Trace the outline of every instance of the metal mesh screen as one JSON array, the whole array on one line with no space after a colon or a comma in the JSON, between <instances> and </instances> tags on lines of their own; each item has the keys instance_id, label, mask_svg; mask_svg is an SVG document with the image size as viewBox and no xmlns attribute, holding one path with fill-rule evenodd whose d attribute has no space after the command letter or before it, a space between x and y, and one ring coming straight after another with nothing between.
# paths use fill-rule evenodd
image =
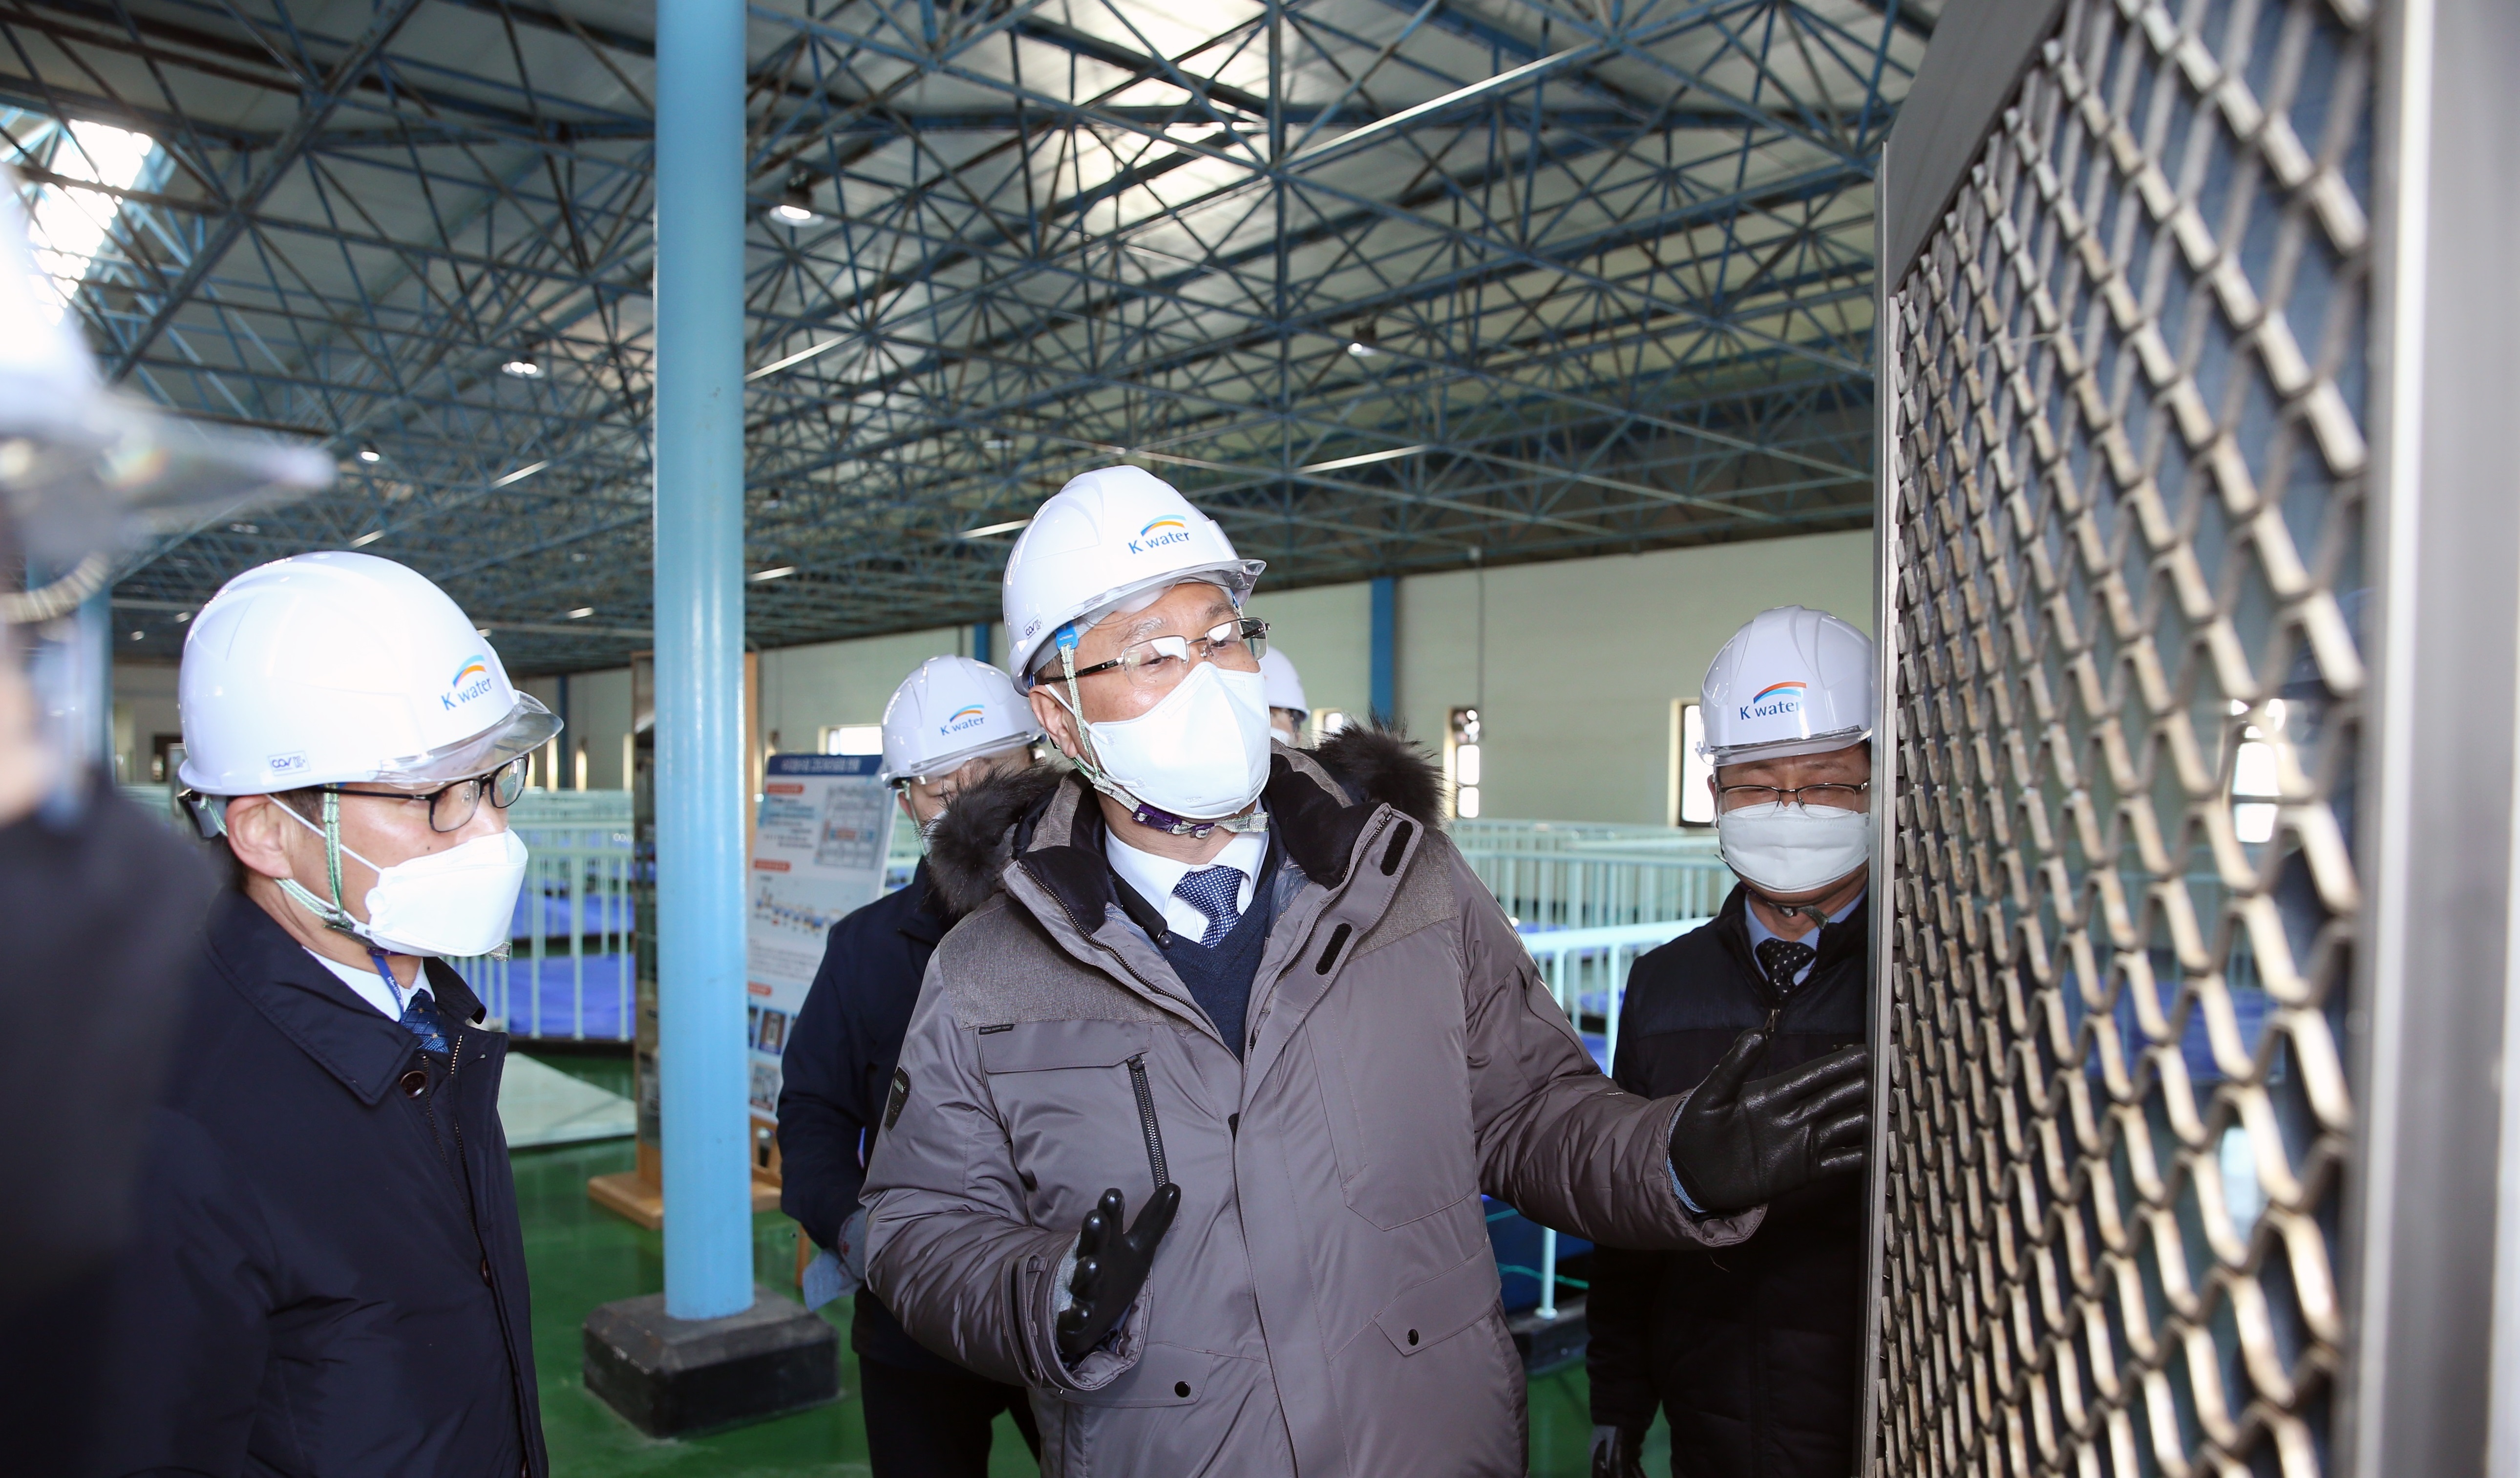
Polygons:
<instances>
[{"instance_id":1,"label":"metal mesh screen","mask_svg":"<svg viewBox=\"0 0 2520 1478\"><path fill-rule=\"evenodd\" d=\"M2353 858L2362 571L2371 15L2353 0L2070 0L1937 231L1888 301L1890 622L1897 704L1884 1265L1874 1453L1886 1474L2140 1474L2325 1472L2340 1354L2339 1206L2354 1102L2340 1044L2360 903Z\"/></svg>"}]
</instances>

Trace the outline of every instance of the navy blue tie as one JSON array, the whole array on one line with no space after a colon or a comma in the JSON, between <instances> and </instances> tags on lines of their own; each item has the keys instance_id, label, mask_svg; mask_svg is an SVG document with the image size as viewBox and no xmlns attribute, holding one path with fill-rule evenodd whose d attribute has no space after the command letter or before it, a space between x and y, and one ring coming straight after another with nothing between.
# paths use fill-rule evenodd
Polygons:
<instances>
[{"instance_id":1,"label":"navy blue tie","mask_svg":"<svg viewBox=\"0 0 2520 1478\"><path fill-rule=\"evenodd\" d=\"M424 988L414 990L407 998L400 1023L418 1039L424 1050L440 1055L450 1055L449 1038L447 1023L428 991Z\"/></svg>"},{"instance_id":2,"label":"navy blue tie","mask_svg":"<svg viewBox=\"0 0 2520 1478\"><path fill-rule=\"evenodd\" d=\"M1209 921L1198 943L1205 947L1214 947L1231 933L1239 915L1239 893L1245 877L1241 871L1229 865L1219 865L1189 872L1177 883L1174 893L1199 911Z\"/></svg>"}]
</instances>

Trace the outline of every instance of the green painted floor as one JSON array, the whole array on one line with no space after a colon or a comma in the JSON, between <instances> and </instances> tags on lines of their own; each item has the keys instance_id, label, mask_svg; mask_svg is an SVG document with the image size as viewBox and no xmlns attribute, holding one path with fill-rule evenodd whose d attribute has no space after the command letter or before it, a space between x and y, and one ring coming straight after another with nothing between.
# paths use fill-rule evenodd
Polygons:
<instances>
[{"instance_id":1,"label":"green painted floor","mask_svg":"<svg viewBox=\"0 0 2520 1478\"><path fill-rule=\"evenodd\" d=\"M643 1436L582 1388L580 1328L587 1314L602 1302L659 1290L662 1280L661 1238L592 1207L583 1190L588 1177L630 1169L633 1149L627 1140L519 1151L513 1157L530 1276L542 1411L555 1478L611 1478L615 1475L708 1475L712 1478L777 1478L868 1472L856 1365L847 1345L845 1301L824 1311L840 1331L842 1399L819 1409L687 1440L655 1441ZM1537 1380L1530 1389L1532 1473L1547 1478L1584 1478L1590 1428L1585 1378L1580 1367ZM792 1292L795 1228L774 1213L755 1219L754 1247L756 1280ZM620 1093L629 1088L627 1060L555 1053L543 1061ZM1010 1419L1000 1418L992 1478L1017 1478L1037 1471ZM1648 1446L1648 1472L1667 1473L1666 1438L1659 1422Z\"/></svg>"}]
</instances>

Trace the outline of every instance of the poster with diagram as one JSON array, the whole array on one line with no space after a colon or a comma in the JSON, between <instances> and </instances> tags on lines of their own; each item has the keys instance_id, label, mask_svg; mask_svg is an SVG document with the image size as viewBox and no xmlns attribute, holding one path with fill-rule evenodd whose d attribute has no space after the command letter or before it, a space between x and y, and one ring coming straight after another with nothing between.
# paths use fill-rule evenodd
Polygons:
<instances>
[{"instance_id":1,"label":"poster with diagram","mask_svg":"<svg viewBox=\"0 0 2520 1478\"><path fill-rule=\"evenodd\" d=\"M831 925L879 896L897 807L878 776L880 761L877 756L777 755L768 759L747 883L747 1032L752 1110L765 1118L773 1115L782 1078L781 1061L791 1024L819 966Z\"/></svg>"}]
</instances>

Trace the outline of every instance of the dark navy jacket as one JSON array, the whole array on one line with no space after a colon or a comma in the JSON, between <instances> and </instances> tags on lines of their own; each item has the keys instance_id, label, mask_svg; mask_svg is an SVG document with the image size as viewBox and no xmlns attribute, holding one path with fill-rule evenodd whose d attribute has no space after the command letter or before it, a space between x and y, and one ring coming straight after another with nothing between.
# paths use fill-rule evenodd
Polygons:
<instances>
[{"instance_id":1,"label":"dark navy jacket","mask_svg":"<svg viewBox=\"0 0 2520 1478\"><path fill-rule=\"evenodd\" d=\"M140 1206L143 1239L122 1261L115 1297L104 1442L106 1471L265 1475L384 1473L464 1478L547 1472L532 1359L523 1245L497 1099L508 1038L474 1024L482 1007L453 971L432 961L427 982L450 1024L451 1057L426 1053L409 1031L367 1004L248 898L230 893L212 911L205 961L194 976L171 1082L158 1109Z\"/></svg>"},{"instance_id":2,"label":"dark navy jacket","mask_svg":"<svg viewBox=\"0 0 2520 1478\"><path fill-rule=\"evenodd\" d=\"M1862 1360L1864 1249L1863 1177L1840 1178L1778 1200L1749 1241L1718 1251L1648 1253L1597 1248L1588 1302L1588 1370L1595 1422L1642 1430L1660 1404L1671 1416L1675 1478L1842 1478L1853 1469ZM1775 996L1750 949L1744 890L1736 887L1711 923L1640 957L1632 968L1622 1012L1614 1076L1623 1088L1653 1098L1682 1092L1699 1084L1742 1031L1762 1024ZM1868 900L1841 921L1822 928L1812 971L1783 1000L1778 1035L1754 1076L1766 1076L1867 1039Z\"/></svg>"},{"instance_id":3,"label":"dark navy jacket","mask_svg":"<svg viewBox=\"0 0 2520 1478\"><path fill-rule=\"evenodd\" d=\"M874 1134L929 958L952 922L923 859L908 885L843 917L829 932L826 953L791 1030L783 1057L783 1085L777 1109L782 1165L782 1208L819 1247L832 1247L858 1201ZM942 1373L964 1371L916 1343L869 1290L856 1294L851 1343L857 1355L894 1366Z\"/></svg>"}]
</instances>

